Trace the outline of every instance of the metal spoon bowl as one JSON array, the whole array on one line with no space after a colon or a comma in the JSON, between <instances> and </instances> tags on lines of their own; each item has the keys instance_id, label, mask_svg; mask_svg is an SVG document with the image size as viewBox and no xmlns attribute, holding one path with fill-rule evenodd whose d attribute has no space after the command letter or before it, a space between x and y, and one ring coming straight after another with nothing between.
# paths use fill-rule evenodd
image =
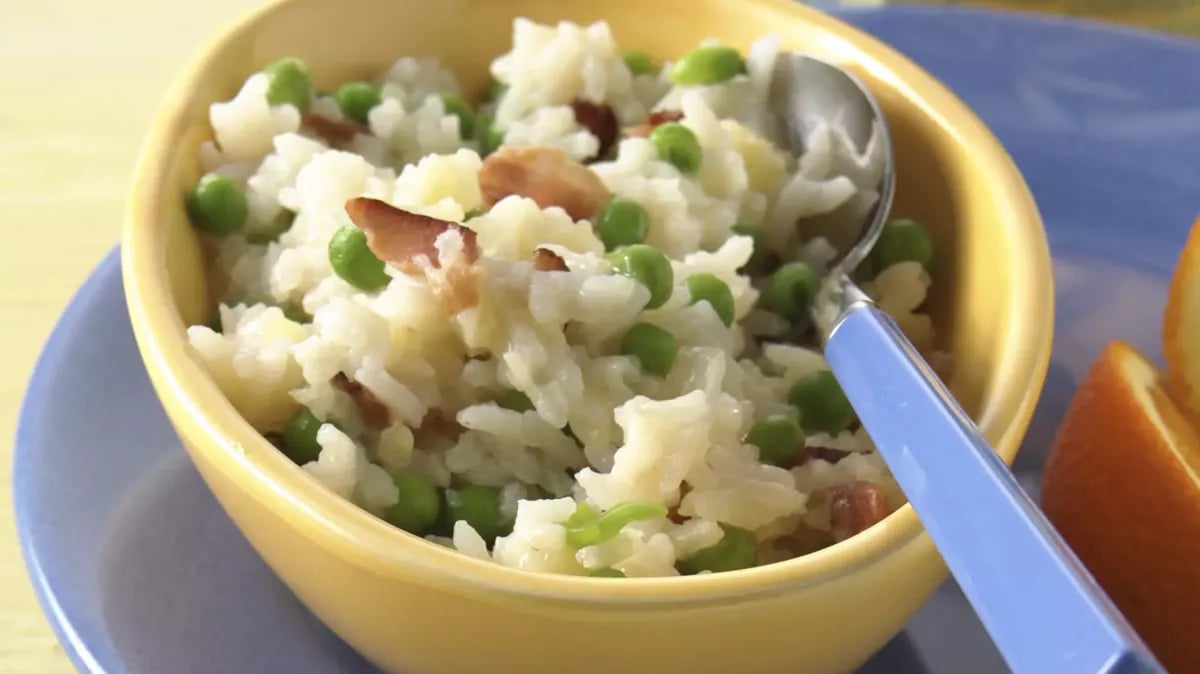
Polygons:
<instances>
[{"instance_id":1,"label":"metal spoon bowl","mask_svg":"<svg viewBox=\"0 0 1200 674\"><path fill-rule=\"evenodd\" d=\"M876 446L1003 656L1014 671L1070 674L1164 672L1122 616L1025 493L950 392L900 330L851 279L852 272L866 259L887 221L895 189L894 159L884 114L868 89L846 70L803 54L780 53L773 76L769 99L793 152L800 155L814 123L838 124L862 152L873 142L884 155L885 167L874 190L879 196L860 224L854 243L832 264L810 308L827 361Z\"/></svg>"},{"instance_id":2,"label":"metal spoon bowl","mask_svg":"<svg viewBox=\"0 0 1200 674\"><path fill-rule=\"evenodd\" d=\"M783 122L783 133L793 153L800 156L806 149L806 143L815 122L836 122L860 149L864 149L874 140L887 155L887 167L874 189L878 197L854 238L855 244L833 260L839 271L849 274L866 259L882 231L893 201L895 184L890 138L884 115L877 102L853 75L841 68L802 54L782 52L777 59L769 93L769 104Z\"/></svg>"}]
</instances>

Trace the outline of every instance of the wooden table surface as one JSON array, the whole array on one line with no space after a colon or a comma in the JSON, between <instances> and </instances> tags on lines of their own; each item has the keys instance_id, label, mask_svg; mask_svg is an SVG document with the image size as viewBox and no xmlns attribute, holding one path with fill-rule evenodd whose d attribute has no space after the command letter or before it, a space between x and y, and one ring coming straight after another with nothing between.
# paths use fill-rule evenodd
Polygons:
<instances>
[{"instance_id":1,"label":"wooden table surface","mask_svg":"<svg viewBox=\"0 0 1200 674\"><path fill-rule=\"evenodd\" d=\"M43 674L71 671L71 666L38 607L19 556L11 507L11 452L18 408L35 359L61 309L97 262L116 244L129 174L144 129L173 74L205 38L257 2L253 0L210 0L182 3L147 0L7 0L0 4L0 86L6 104L0 107L0 215L6 238L0 250L0 363L4 374L0 387L0 672ZM985 0L951 4L980 4L1108 17L1116 20L1200 35L1200 0Z\"/></svg>"}]
</instances>

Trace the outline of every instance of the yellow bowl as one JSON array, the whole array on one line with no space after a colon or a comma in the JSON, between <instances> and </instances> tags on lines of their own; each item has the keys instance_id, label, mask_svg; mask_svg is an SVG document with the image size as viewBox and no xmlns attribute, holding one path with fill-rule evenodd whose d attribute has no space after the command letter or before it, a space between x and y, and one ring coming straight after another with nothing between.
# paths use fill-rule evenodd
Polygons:
<instances>
[{"instance_id":1,"label":"yellow bowl","mask_svg":"<svg viewBox=\"0 0 1200 674\"><path fill-rule=\"evenodd\" d=\"M648 49L657 58L675 57L709 36L744 49L757 36L776 32L788 47L846 64L866 80L887 112L899 166L896 212L929 223L940 256L932 308L946 346L956 354L957 372L951 386L1005 460L1012 461L1043 383L1052 337L1052 282L1047 245L1034 201L1009 157L984 125L937 81L891 49L835 19L785 0L609 0L603 4L549 0L443 0L283 0L246 16L205 48L175 83L154 121L137 167L124 233L124 283L137 340L158 395L197 467L232 519L279 576L334 631L382 668L411 672L690 672L840 672L854 668L895 634L945 577L944 565L908 505L861 535L803 558L743 571L685 578L609 580L533 574L482 562L408 535L335 496L298 469L241 418L189 350L184 324L202 322L210 310L201 248L183 208L185 194L200 174L197 145L208 136L207 106L232 96L246 76L279 56L296 55L308 61L319 87L375 74L400 55L434 55L458 73L467 91L483 89L489 60L508 49L511 19L609 21L620 44Z\"/></svg>"}]
</instances>

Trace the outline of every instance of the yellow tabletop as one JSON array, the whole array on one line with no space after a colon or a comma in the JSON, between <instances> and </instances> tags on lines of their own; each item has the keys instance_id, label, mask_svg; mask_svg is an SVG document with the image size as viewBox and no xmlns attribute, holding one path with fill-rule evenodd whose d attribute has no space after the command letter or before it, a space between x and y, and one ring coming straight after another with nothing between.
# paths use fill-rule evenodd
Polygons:
<instances>
[{"instance_id":1,"label":"yellow tabletop","mask_svg":"<svg viewBox=\"0 0 1200 674\"><path fill-rule=\"evenodd\" d=\"M34 361L59 312L93 267L117 241L127 180L144 128L172 76L206 37L257 2L253 0L210 0L182 3L153 0L7 0L0 7L0 87L6 104L0 107L0 219L6 236L0 251L0 359L4 375L0 387L0 672L35 674L72 671L41 613L19 558L11 508L11 450L18 407ZM1200 0L983 0L948 4L982 4L1074 14L1092 14L1153 27L1200 34Z\"/></svg>"}]
</instances>

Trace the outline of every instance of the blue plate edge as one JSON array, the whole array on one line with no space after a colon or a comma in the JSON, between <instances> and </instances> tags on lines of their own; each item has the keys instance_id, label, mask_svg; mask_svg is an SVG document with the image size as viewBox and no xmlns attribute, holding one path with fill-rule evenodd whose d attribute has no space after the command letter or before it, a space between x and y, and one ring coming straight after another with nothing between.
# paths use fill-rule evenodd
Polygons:
<instances>
[{"instance_id":1,"label":"blue plate edge","mask_svg":"<svg viewBox=\"0 0 1200 674\"><path fill-rule=\"evenodd\" d=\"M856 15L898 12L917 16L954 14L999 17L1006 20L1097 32L1109 33L1141 39L1147 39L1189 48L1200 48L1200 39L1131 24L1122 24L1088 16L1049 13L1044 11L1009 8L956 5L917 4L861 5L843 5L834 0L808 3L813 7L830 14L853 25L852 18Z\"/></svg>"},{"instance_id":2,"label":"blue plate edge","mask_svg":"<svg viewBox=\"0 0 1200 674\"><path fill-rule=\"evenodd\" d=\"M34 507L22 476L29 473L24 464L31 451L25 448L39 445L35 434L33 418L47 403L49 392L47 385L48 375L68 341L71 326L81 320L87 307L95 302L107 285L101 281L112 275L120 275L120 245L115 245L94 267L69 301L53 327L34 364L18 414L12 463L12 498L18 543L23 563L43 612L63 649L76 669L99 674L120 674L124 669L105 668L88 645L88 640L76 630L66 614L63 603L50 585L33 544L29 511Z\"/></svg>"}]
</instances>

